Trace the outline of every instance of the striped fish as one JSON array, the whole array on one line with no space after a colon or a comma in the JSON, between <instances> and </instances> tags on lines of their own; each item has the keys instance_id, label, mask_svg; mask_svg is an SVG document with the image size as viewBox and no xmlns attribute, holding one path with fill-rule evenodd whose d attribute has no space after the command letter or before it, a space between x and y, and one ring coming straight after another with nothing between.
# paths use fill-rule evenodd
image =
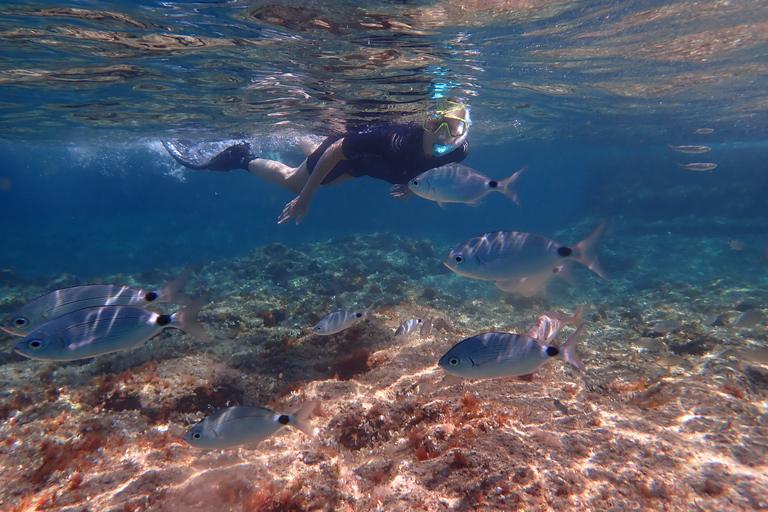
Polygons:
<instances>
[{"instance_id":1,"label":"striped fish","mask_svg":"<svg viewBox=\"0 0 768 512\"><path fill-rule=\"evenodd\" d=\"M110 284L84 285L56 290L35 299L0 320L0 328L13 335L24 336L43 324L51 320L80 309L101 306L132 306L142 308L151 304L164 302L187 305L193 301L182 290L193 271L189 267L176 278L157 290L149 291L134 287Z\"/></svg>"},{"instance_id":2,"label":"striped fish","mask_svg":"<svg viewBox=\"0 0 768 512\"><path fill-rule=\"evenodd\" d=\"M13 350L27 358L52 361L67 361L83 359L137 347L143 344L166 328L174 328L179 329L204 341L211 340L196 318L197 314L208 301L207 297L200 297L184 308L170 315L161 314L140 308L128 306L105 306L81 309L64 315L42 325L16 343Z\"/></svg>"}]
</instances>

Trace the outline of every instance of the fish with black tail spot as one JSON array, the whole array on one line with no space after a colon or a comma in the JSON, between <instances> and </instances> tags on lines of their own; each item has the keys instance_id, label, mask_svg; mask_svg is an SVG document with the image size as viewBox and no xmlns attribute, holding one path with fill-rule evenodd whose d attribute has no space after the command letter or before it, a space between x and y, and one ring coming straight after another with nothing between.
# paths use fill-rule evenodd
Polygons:
<instances>
[{"instance_id":1,"label":"fish with black tail spot","mask_svg":"<svg viewBox=\"0 0 768 512\"><path fill-rule=\"evenodd\" d=\"M500 192L522 207L522 205L515 188L516 184L528 168L527 166L505 179L500 181L492 180L478 171L459 163L453 163L428 170L411 180L408 185L411 191L417 195L426 199L438 202L441 206L446 203L458 203L475 204L486 195L492 192Z\"/></svg>"},{"instance_id":2,"label":"fish with black tail spot","mask_svg":"<svg viewBox=\"0 0 768 512\"><path fill-rule=\"evenodd\" d=\"M364 312L338 311L329 314L319 321L312 329L312 333L320 335L331 335L342 331L352 326L361 318L371 322L373 319L371 315L374 307L373 303Z\"/></svg>"},{"instance_id":3,"label":"fish with black tail spot","mask_svg":"<svg viewBox=\"0 0 768 512\"><path fill-rule=\"evenodd\" d=\"M261 442L277 432L285 426L291 426L303 432L312 438L316 438L316 433L308 420L317 403L311 402L292 415L281 414L264 407L250 406L234 406L221 410L206 417L186 432L183 439L186 443L196 448L216 450L234 448L244 444L249 444Z\"/></svg>"},{"instance_id":4,"label":"fish with black tail spot","mask_svg":"<svg viewBox=\"0 0 768 512\"><path fill-rule=\"evenodd\" d=\"M13 335L24 336L45 323L68 313L85 308L101 306L124 306L145 307L151 304L164 302L187 305L193 300L182 291L192 272L192 268L188 268L176 278L157 290L151 291L129 286L110 284L85 285L66 288L50 292L35 299L9 314L0 321L0 328Z\"/></svg>"},{"instance_id":5,"label":"fish with black tail spot","mask_svg":"<svg viewBox=\"0 0 768 512\"><path fill-rule=\"evenodd\" d=\"M126 306L106 306L81 309L64 315L42 325L16 343L14 349L17 353L32 359L55 361L69 361L82 359L138 347L167 328L177 328L203 341L210 341L210 337L196 319L197 314L208 301L207 295L195 300L188 306L170 315L158 313L141 308Z\"/></svg>"},{"instance_id":6,"label":"fish with black tail spot","mask_svg":"<svg viewBox=\"0 0 768 512\"><path fill-rule=\"evenodd\" d=\"M589 236L572 247L564 246L548 238L532 233L509 231L492 232L468 240L450 252L444 261L445 265L454 272L469 278L494 281L502 290L504 284L546 272L570 261L575 261L582 264L604 279L609 280L597 258L597 241L608 223L603 223Z\"/></svg>"},{"instance_id":7,"label":"fish with black tail spot","mask_svg":"<svg viewBox=\"0 0 768 512\"><path fill-rule=\"evenodd\" d=\"M543 344L531 337L517 334L492 332L478 335L459 342L440 358L438 365L447 372L462 377L476 379L522 376L530 374L552 359L562 359L581 371L585 371L576 350L576 345L583 328L581 324L561 347Z\"/></svg>"},{"instance_id":8,"label":"fish with black tail spot","mask_svg":"<svg viewBox=\"0 0 768 512\"><path fill-rule=\"evenodd\" d=\"M395 333L395 337L404 337L415 331L418 326L419 328L419 333L421 337L426 337L431 333L432 325L431 321L427 318L412 318L402 323L397 329Z\"/></svg>"}]
</instances>

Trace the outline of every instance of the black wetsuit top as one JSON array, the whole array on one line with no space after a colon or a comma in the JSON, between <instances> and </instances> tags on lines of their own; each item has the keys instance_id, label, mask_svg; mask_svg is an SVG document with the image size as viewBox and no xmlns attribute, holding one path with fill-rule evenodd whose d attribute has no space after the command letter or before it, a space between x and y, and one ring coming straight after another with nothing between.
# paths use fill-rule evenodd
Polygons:
<instances>
[{"instance_id":1,"label":"black wetsuit top","mask_svg":"<svg viewBox=\"0 0 768 512\"><path fill-rule=\"evenodd\" d=\"M377 126L358 132L346 134L342 143L342 151L347 160L341 160L331 171L321 184L328 184L346 173L354 177L369 176L395 184L405 184L418 175L430 169L451 163L459 162L465 159L469 150L469 145L466 141L453 151L439 157L425 156L423 149L423 127L414 123ZM311 174L320 158L329 146L341 137L328 137L307 159L307 170Z\"/></svg>"}]
</instances>

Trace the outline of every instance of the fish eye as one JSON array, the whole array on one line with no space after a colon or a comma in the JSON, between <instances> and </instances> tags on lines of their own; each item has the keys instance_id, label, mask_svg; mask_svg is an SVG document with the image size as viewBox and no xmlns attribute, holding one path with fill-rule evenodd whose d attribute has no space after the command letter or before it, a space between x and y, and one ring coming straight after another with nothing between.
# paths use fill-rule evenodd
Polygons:
<instances>
[{"instance_id":1,"label":"fish eye","mask_svg":"<svg viewBox=\"0 0 768 512\"><path fill-rule=\"evenodd\" d=\"M419 180L415 179L411 181L412 185L417 186L419 185Z\"/></svg>"},{"instance_id":2,"label":"fish eye","mask_svg":"<svg viewBox=\"0 0 768 512\"><path fill-rule=\"evenodd\" d=\"M28 321L27 320L26 318L22 317L18 317L13 320L14 325L18 327L22 327L26 325Z\"/></svg>"},{"instance_id":3,"label":"fish eye","mask_svg":"<svg viewBox=\"0 0 768 512\"><path fill-rule=\"evenodd\" d=\"M463 257L461 255L458 255L454 256L454 261L457 263L462 263L463 261Z\"/></svg>"},{"instance_id":4,"label":"fish eye","mask_svg":"<svg viewBox=\"0 0 768 512\"><path fill-rule=\"evenodd\" d=\"M453 357L448 360L448 362L449 366L454 367L458 366L460 363L460 359L456 357Z\"/></svg>"},{"instance_id":5,"label":"fish eye","mask_svg":"<svg viewBox=\"0 0 768 512\"><path fill-rule=\"evenodd\" d=\"M192 434L192 438L195 439L200 439L202 436L200 432L196 432Z\"/></svg>"},{"instance_id":6,"label":"fish eye","mask_svg":"<svg viewBox=\"0 0 768 512\"><path fill-rule=\"evenodd\" d=\"M28 347L33 350L39 350L44 347L43 346L43 342L40 340L30 340L28 343Z\"/></svg>"}]
</instances>

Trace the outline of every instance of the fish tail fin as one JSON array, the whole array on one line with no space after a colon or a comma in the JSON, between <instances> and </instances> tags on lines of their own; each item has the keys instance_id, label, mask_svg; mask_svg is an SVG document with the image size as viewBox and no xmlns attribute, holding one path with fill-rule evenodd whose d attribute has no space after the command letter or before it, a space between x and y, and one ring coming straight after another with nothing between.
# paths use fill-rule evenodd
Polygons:
<instances>
[{"instance_id":1,"label":"fish tail fin","mask_svg":"<svg viewBox=\"0 0 768 512\"><path fill-rule=\"evenodd\" d=\"M374 309L375 303L372 303L363 313L363 318L368 321L373 322L374 322L374 318L372 317L372 313Z\"/></svg>"},{"instance_id":2,"label":"fish tail fin","mask_svg":"<svg viewBox=\"0 0 768 512\"><path fill-rule=\"evenodd\" d=\"M576 260L607 281L610 281L603 268L597 256L597 246L598 240L607 226L607 222L604 222L593 231L590 235L573 247L574 251L577 255Z\"/></svg>"},{"instance_id":3,"label":"fish tail fin","mask_svg":"<svg viewBox=\"0 0 768 512\"><path fill-rule=\"evenodd\" d=\"M426 317L422 319L422 324L419 333L422 338L428 337L431 333L433 325L430 319Z\"/></svg>"},{"instance_id":4,"label":"fish tail fin","mask_svg":"<svg viewBox=\"0 0 768 512\"><path fill-rule=\"evenodd\" d=\"M579 356L575 349L580 335L583 329L583 324L578 326L575 332L572 334L561 348L561 357L572 366L583 372L585 371Z\"/></svg>"},{"instance_id":5,"label":"fish tail fin","mask_svg":"<svg viewBox=\"0 0 768 512\"><path fill-rule=\"evenodd\" d=\"M208 297L206 293L205 295L199 297L186 307L172 315L173 320L176 327L190 335L202 341L210 342L211 339L196 318L201 309L208 303Z\"/></svg>"},{"instance_id":6,"label":"fish tail fin","mask_svg":"<svg viewBox=\"0 0 768 512\"><path fill-rule=\"evenodd\" d=\"M186 294L182 290L187 283L193 271L193 267L191 266L185 269L181 274L174 279L170 281L163 286L156 292L158 296L155 300L157 302L165 302L178 304L186 306L192 303L193 299Z\"/></svg>"},{"instance_id":7,"label":"fish tail fin","mask_svg":"<svg viewBox=\"0 0 768 512\"><path fill-rule=\"evenodd\" d=\"M519 206L523 206L515 188L517 182L527 170L529 166L525 166L514 174L499 182L497 190L508 197Z\"/></svg>"},{"instance_id":8,"label":"fish tail fin","mask_svg":"<svg viewBox=\"0 0 768 512\"><path fill-rule=\"evenodd\" d=\"M314 439L318 437L316 431L309 421L309 418L312 414L314 410L319 403L318 401L311 401L296 412L290 416L290 425Z\"/></svg>"},{"instance_id":9,"label":"fish tail fin","mask_svg":"<svg viewBox=\"0 0 768 512\"><path fill-rule=\"evenodd\" d=\"M570 320L573 323L571 324L579 326L582 325L584 321L584 317L589 313L591 306L590 304L585 304L578 309L571 317Z\"/></svg>"}]
</instances>

